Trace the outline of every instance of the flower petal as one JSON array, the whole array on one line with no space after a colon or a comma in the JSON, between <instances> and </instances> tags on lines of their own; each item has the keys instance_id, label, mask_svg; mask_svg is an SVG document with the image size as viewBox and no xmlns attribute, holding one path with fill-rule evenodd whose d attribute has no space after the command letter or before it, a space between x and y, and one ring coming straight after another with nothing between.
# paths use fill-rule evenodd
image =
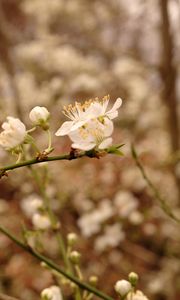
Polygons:
<instances>
[{"instance_id":1,"label":"flower petal","mask_svg":"<svg viewBox=\"0 0 180 300\"><path fill-rule=\"evenodd\" d=\"M89 117L89 119L92 118L96 118L103 115L103 107L100 103L94 102L88 107L90 108L87 108L86 113L87 117Z\"/></svg>"},{"instance_id":2,"label":"flower petal","mask_svg":"<svg viewBox=\"0 0 180 300\"><path fill-rule=\"evenodd\" d=\"M86 151L93 149L96 145L95 143L84 143L80 144L74 143L71 145L73 147L71 148L78 149Z\"/></svg>"},{"instance_id":3,"label":"flower petal","mask_svg":"<svg viewBox=\"0 0 180 300\"><path fill-rule=\"evenodd\" d=\"M73 125L74 125L74 122L72 121L68 121L64 122L60 128L59 128L55 134L57 136L63 136L69 134Z\"/></svg>"},{"instance_id":4,"label":"flower petal","mask_svg":"<svg viewBox=\"0 0 180 300\"><path fill-rule=\"evenodd\" d=\"M108 138L104 140L98 147L100 149L104 149L111 145L112 143L112 138Z\"/></svg>"},{"instance_id":5,"label":"flower petal","mask_svg":"<svg viewBox=\"0 0 180 300\"><path fill-rule=\"evenodd\" d=\"M117 117L118 113L117 110L122 104L122 99L120 98L118 98L114 104L111 110L110 110L105 114L111 119L112 119L116 117Z\"/></svg>"},{"instance_id":6,"label":"flower petal","mask_svg":"<svg viewBox=\"0 0 180 300\"><path fill-rule=\"evenodd\" d=\"M104 119L103 130L104 136L107 137L112 135L114 128L113 122L107 118Z\"/></svg>"},{"instance_id":7,"label":"flower petal","mask_svg":"<svg viewBox=\"0 0 180 300\"><path fill-rule=\"evenodd\" d=\"M88 120L85 120L81 121L75 122L71 129L71 131L73 131L79 128L84 125L87 121Z\"/></svg>"}]
</instances>

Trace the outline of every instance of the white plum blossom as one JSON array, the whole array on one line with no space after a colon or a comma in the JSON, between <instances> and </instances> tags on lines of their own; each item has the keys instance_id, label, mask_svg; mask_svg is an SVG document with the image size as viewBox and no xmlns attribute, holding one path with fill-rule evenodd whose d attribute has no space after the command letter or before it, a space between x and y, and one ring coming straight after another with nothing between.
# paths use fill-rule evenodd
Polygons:
<instances>
[{"instance_id":1,"label":"white plum blossom","mask_svg":"<svg viewBox=\"0 0 180 300\"><path fill-rule=\"evenodd\" d=\"M23 143L26 136L26 128L24 124L17 118L14 118L9 116L8 118L7 116L7 122L5 122L2 124L2 128L5 130L0 133L0 146L1 146L7 150L10 150L15 148Z\"/></svg>"},{"instance_id":2,"label":"white plum blossom","mask_svg":"<svg viewBox=\"0 0 180 300\"><path fill-rule=\"evenodd\" d=\"M35 107L30 111L29 116L30 119L33 124L34 122L34 125L40 125L46 123L48 121L50 114L48 110L45 107L37 106Z\"/></svg>"},{"instance_id":3,"label":"white plum blossom","mask_svg":"<svg viewBox=\"0 0 180 300\"><path fill-rule=\"evenodd\" d=\"M148 299L141 291L137 290L136 292L130 293L128 294L127 299L128 300L148 300Z\"/></svg>"},{"instance_id":4,"label":"white plum blossom","mask_svg":"<svg viewBox=\"0 0 180 300\"><path fill-rule=\"evenodd\" d=\"M109 102L109 96L105 96L102 100L100 100L97 98L93 101L91 103L88 108L87 107L86 113L92 117L90 118L101 118L106 117L110 119L113 119L117 117L118 115L118 110L122 104L122 99L120 98L117 99L111 109L107 111L108 106Z\"/></svg>"},{"instance_id":5,"label":"white plum blossom","mask_svg":"<svg viewBox=\"0 0 180 300\"><path fill-rule=\"evenodd\" d=\"M56 133L56 136L61 136L68 135L75 130L81 127L85 124L94 119L98 119L102 122L104 118L113 119L117 117L118 115L118 109L121 105L123 101L119 98L117 99L112 108L108 111L106 111L108 106L109 100L109 96L106 96L102 99L97 98L88 100L83 103L75 102L75 105L71 105L71 104L66 107L64 107L64 112L63 110L64 115L70 119L70 121L67 121L63 123Z\"/></svg>"},{"instance_id":6,"label":"white plum blossom","mask_svg":"<svg viewBox=\"0 0 180 300\"><path fill-rule=\"evenodd\" d=\"M51 287L44 289L41 293L41 299L44 300L61 300L63 299L62 295L61 290L58 286L51 286Z\"/></svg>"},{"instance_id":7,"label":"white plum blossom","mask_svg":"<svg viewBox=\"0 0 180 300\"><path fill-rule=\"evenodd\" d=\"M114 287L116 292L122 297L126 296L132 289L132 287L129 281L125 280L121 280L117 281Z\"/></svg>"},{"instance_id":8,"label":"white plum blossom","mask_svg":"<svg viewBox=\"0 0 180 300\"><path fill-rule=\"evenodd\" d=\"M69 136L73 143L72 144L72 148L76 149L85 150L85 151L90 150L96 147L99 149L104 149L106 148L112 144L112 140L111 136L114 128L113 125L112 121L106 118L107 119L104 119L103 123L100 122L96 119L94 119L85 124L85 125L70 133Z\"/></svg>"},{"instance_id":9,"label":"white plum blossom","mask_svg":"<svg viewBox=\"0 0 180 300\"><path fill-rule=\"evenodd\" d=\"M59 128L55 134L57 136L61 136L68 135L70 132L75 130L79 128L88 122L89 118L87 113L86 112L85 108L87 104L86 103L82 104L76 101L74 106L71 104L66 107L64 106L63 114L71 120L69 121L64 122L60 128Z\"/></svg>"},{"instance_id":10,"label":"white plum blossom","mask_svg":"<svg viewBox=\"0 0 180 300\"><path fill-rule=\"evenodd\" d=\"M51 223L49 217L46 215L41 214L39 213L35 213L32 217L32 222L35 228L41 230L45 230L50 228L51 227Z\"/></svg>"}]
</instances>

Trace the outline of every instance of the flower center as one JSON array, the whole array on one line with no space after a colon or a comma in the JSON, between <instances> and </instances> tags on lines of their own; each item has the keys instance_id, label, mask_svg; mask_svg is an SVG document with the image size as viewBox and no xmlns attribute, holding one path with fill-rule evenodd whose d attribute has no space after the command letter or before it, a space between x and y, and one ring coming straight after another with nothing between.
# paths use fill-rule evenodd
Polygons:
<instances>
[{"instance_id":1,"label":"flower center","mask_svg":"<svg viewBox=\"0 0 180 300\"><path fill-rule=\"evenodd\" d=\"M109 101L109 95L108 95L100 99L97 97L93 99L90 99L84 102L84 103L77 102L76 101L74 105L70 104L66 106L63 107L63 114L67 117L74 121L78 120L83 117L82 116L83 113L86 112L87 108L89 108L91 104L96 103L98 103L103 106L105 102ZM101 121L102 123L102 120Z\"/></svg>"}]
</instances>

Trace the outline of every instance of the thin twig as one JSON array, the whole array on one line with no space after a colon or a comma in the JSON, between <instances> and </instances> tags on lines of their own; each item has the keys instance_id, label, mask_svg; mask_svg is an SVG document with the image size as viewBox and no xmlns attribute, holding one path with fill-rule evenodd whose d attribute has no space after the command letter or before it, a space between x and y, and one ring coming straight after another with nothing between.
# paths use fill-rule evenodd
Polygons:
<instances>
[{"instance_id":1,"label":"thin twig","mask_svg":"<svg viewBox=\"0 0 180 300\"><path fill-rule=\"evenodd\" d=\"M23 243L23 242L18 239L13 235L6 229L4 227L0 226L0 232L1 232L8 237L20 247L24 250L29 253L40 261L43 262L48 265L48 266L73 282L77 285L84 290L86 290L100 298L106 300L112 300L114 299L104 293L88 284L81 281L77 278L75 277L71 274L67 272L62 269L56 264L53 261L37 252Z\"/></svg>"},{"instance_id":2,"label":"thin twig","mask_svg":"<svg viewBox=\"0 0 180 300\"><path fill-rule=\"evenodd\" d=\"M159 191L154 185L147 175L144 168L139 159L137 153L133 144L131 146L131 150L132 156L137 166L140 171L142 176L151 190L154 196L154 197L160 205L160 206L165 213L167 215L172 219L178 223L180 223L180 219L176 217L172 211L171 207L168 205L166 200L161 196Z\"/></svg>"},{"instance_id":3,"label":"thin twig","mask_svg":"<svg viewBox=\"0 0 180 300\"><path fill-rule=\"evenodd\" d=\"M43 162L47 162L65 160L72 160L77 159L82 157L99 158L104 155L110 153L108 154L113 154L113 153L118 155L118 151L120 156L121 155L123 154L118 150L125 144L120 144L122 145L118 145L112 146L102 151L101 149L101 151L93 149L88 151L79 151L73 150L69 153L56 156L52 156L48 157L49 156L45 155L42 153L36 157L29 160L26 160L22 162L10 165L0 168L0 178L5 175L7 175L6 173L7 171L23 167L41 163Z\"/></svg>"}]
</instances>

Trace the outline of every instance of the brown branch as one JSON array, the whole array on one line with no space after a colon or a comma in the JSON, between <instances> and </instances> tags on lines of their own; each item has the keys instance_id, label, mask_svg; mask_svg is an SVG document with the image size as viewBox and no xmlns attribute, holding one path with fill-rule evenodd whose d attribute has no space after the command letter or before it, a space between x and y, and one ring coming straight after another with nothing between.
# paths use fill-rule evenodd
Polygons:
<instances>
[{"instance_id":1,"label":"brown branch","mask_svg":"<svg viewBox=\"0 0 180 300\"><path fill-rule=\"evenodd\" d=\"M170 20L168 12L168 0L159 0L159 4L161 17L161 29L162 51L161 74L162 79L164 87L163 94L163 98L167 108L168 108L168 123L170 135L171 144L172 152L177 153L179 149L179 142L180 132L178 120L178 104L176 92L176 88L177 72L173 58L174 44L173 37L170 26ZM180 178L176 175L175 168L175 164L172 169L175 180L179 189L179 199L180 197Z\"/></svg>"}]
</instances>

